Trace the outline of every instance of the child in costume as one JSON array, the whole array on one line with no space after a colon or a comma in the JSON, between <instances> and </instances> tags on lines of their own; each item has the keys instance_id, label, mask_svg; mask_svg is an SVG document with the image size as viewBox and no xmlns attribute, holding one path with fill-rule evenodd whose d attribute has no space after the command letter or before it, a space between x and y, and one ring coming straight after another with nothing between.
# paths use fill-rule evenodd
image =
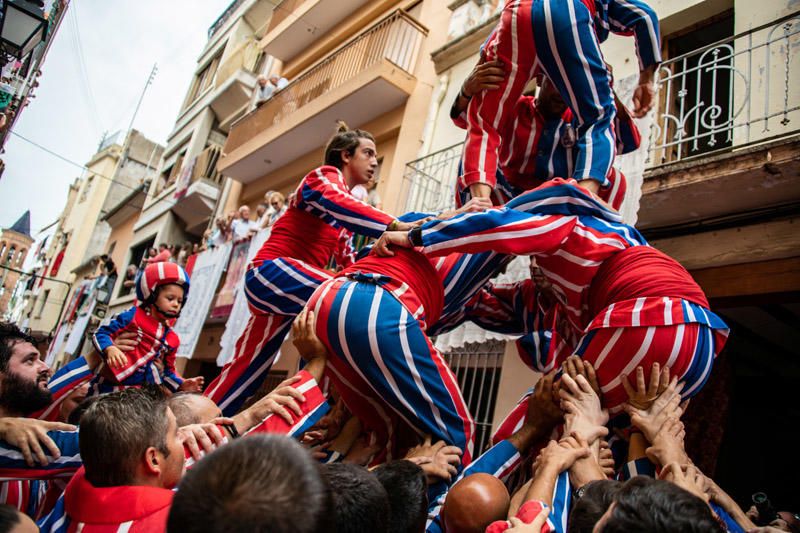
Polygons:
<instances>
[{"instance_id":1,"label":"child in costume","mask_svg":"<svg viewBox=\"0 0 800 533\"><path fill-rule=\"evenodd\" d=\"M93 343L103 360L90 384L90 396L147 383L166 386L171 392L184 391L198 392L202 389L203 377L184 379L175 371L175 360L180 341L178 336L172 328L180 313L189 291L189 276L178 264L166 262L149 264L136 282L137 299L140 303L113 317L110 323L97 329L93 337ZM137 333L139 342L132 351L124 352L114 345L114 340L121 332L130 331Z\"/></svg>"}]
</instances>

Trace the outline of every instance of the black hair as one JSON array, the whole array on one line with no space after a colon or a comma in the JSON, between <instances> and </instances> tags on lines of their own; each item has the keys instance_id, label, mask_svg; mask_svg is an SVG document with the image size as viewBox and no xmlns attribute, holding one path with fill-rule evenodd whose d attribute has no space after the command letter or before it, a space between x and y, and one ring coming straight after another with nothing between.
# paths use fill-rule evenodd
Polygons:
<instances>
[{"instance_id":1,"label":"black hair","mask_svg":"<svg viewBox=\"0 0 800 533\"><path fill-rule=\"evenodd\" d=\"M79 425L82 416L89 408L93 404L100 398L105 395L100 395L96 396L91 396L86 398L75 407L72 412L68 415L67 423L74 425Z\"/></svg>"},{"instance_id":2,"label":"black hair","mask_svg":"<svg viewBox=\"0 0 800 533\"><path fill-rule=\"evenodd\" d=\"M29 342L35 346L36 342L33 337L25 333L13 323L4 322L0 322L0 372L6 372L8 368L8 364L12 354L14 346L22 342Z\"/></svg>"},{"instance_id":3,"label":"black hair","mask_svg":"<svg viewBox=\"0 0 800 533\"><path fill-rule=\"evenodd\" d=\"M374 137L368 132L358 129L350 129L343 121L339 121L337 131L334 136L330 139L325 149L324 164L336 167L341 170L344 166L344 161L341 154L345 152L352 156L360 144L360 139L367 139L374 142Z\"/></svg>"},{"instance_id":4,"label":"black hair","mask_svg":"<svg viewBox=\"0 0 800 533\"><path fill-rule=\"evenodd\" d=\"M643 476L636 476L625 483L617 494L607 520L600 529L604 533L669 533L673 532L692 533L723 533L724 529L715 518L706 502L675 484L662 480L658 480Z\"/></svg>"},{"instance_id":5,"label":"black hair","mask_svg":"<svg viewBox=\"0 0 800 533\"><path fill-rule=\"evenodd\" d=\"M416 533L424 530L427 518L428 502L426 476L421 467L409 461L399 460L383 464L373 471L378 480L386 490L390 507L388 533Z\"/></svg>"},{"instance_id":6,"label":"black hair","mask_svg":"<svg viewBox=\"0 0 800 533\"><path fill-rule=\"evenodd\" d=\"M595 525L606 511L623 485L621 481L611 480L598 480L587 483L581 498L574 503L569 515L567 533L591 533Z\"/></svg>"},{"instance_id":7,"label":"black hair","mask_svg":"<svg viewBox=\"0 0 800 533\"><path fill-rule=\"evenodd\" d=\"M211 531L222 531L229 533L273 532L278 533L308 533L334 530L327 524L330 511L330 493L318 466L305 449L292 439L279 435L250 436L223 446L196 464L183 479L173 500L166 529L170 533L197 533Z\"/></svg>"},{"instance_id":8,"label":"black hair","mask_svg":"<svg viewBox=\"0 0 800 533\"><path fill-rule=\"evenodd\" d=\"M347 463L333 463L326 466L324 471L331 491L333 507L332 511L334 526L331 530L341 533L383 532L387 530L390 509L388 496L386 491L376 477L364 467Z\"/></svg>"}]
</instances>

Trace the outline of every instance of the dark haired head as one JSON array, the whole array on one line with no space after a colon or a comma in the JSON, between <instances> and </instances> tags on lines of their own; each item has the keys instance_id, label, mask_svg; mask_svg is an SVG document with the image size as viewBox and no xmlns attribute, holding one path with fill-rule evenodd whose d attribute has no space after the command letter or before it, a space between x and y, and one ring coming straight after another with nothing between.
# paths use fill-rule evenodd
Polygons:
<instances>
[{"instance_id":1,"label":"dark haired head","mask_svg":"<svg viewBox=\"0 0 800 533\"><path fill-rule=\"evenodd\" d=\"M46 385L50 375L49 367L42 361L34 338L22 332L15 324L0 322L0 404L6 412L6 416L24 416L44 408L52 401L52 394ZM15 363L10 364L13 356Z\"/></svg>"},{"instance_id":2,"label":"dark haired head","mask_svg":"<svg viewBox=\"0 0 800 533\"><path fill-rule=\"evenodd\" d=\"M100 395L96 396L91 396L84 399L68 416L67 423L74 425L79 425L82 415L100 398L105 395Z\"/></svg>"},{"instance_id":3,"label":"dark haired head","mask_svg":"<svg viewBox=\"0 0 800 533\"><path fill-rule=\"evenodd\" d=\"M627 481L619 490L612 505L602 517L597 531L605 533L669 533L677 531L685 533L722 533L724 530L713 515L710 508L703 500L674 484L663 480L658 480L642 476L637 476Z\"/></svg>"},{"instance_id":4,"label":"dark haired head","mask_svg":"<svg viewBox=\"0 0 800 533\"><path fill-rule=\"evenodd\" d=\"M325 149L324 164L336 167L341 170L344 166L344 161L342 157L342 153L346 152L352 157L360 144L360 139L367 139L374 142L373 136L368 132L358 129L351 130L344 122L339 121L337 132L329 141Z\"/></svg>"},{"instance_id":5,"label":"dark haired head","mask_svg":"<svg viewBox=\"0 0 800 533\"><path fill-rule=\"evenodd\" d=\"M0 533L7 533L12 531L20 522L20 518L18 510L10 505L4 504L0 504Z\"/></svg>"},{"instance_id":6,"label":"dark haired head","mask_svg":"<svg viewBox=\"0 0 800 533\"><path fill-rule=\"evenodd\" d=\"M15 345L22 342L28 342L35 345L37 341L31 336L26 334L13 323L0 322L0 372L6 372L8 368L8 364L12 354Z\"/></svg>"},{"instance_id":7,"label":"dark haired head","mask_svg":"<svg viewBox=\"0 0 800 533\"><path fill-rule=\"evenodd\" d=\"M381 465L373 471L374 474L387 492L390 507L388 533L414 533L424 531L427 518L428 502L426 476L421 467L409 461L403 460L398 460Z\"/></svg>"},{"instance_id":8,"label":"dark haired head","mask_svg":"<svg viewBox=\"0 0 800 533\"><path fill-rule=\"evenodd\" d=\"M327 464L324 470L331 491L333 507L332 511L334 524L332 530L341 533L347 533L382 532L387 530L389 511L389 501L386 491L376 477L364 467L346 463Z\"/></svg>"},{"instance_id":9,"label":"dark haired head","mask_svg":"<svg viewBox=\"0 0 800 533\"><path fill-rule=\"evenodd\" d=\"M569 515L567 533L591 533L595 525L610 506L623 483L615 480L600 480L588 483L585 487L582 497L574 503Z\"/></svg>"},{"instance_id":10,"label":"dark haired head","mask_svg":"<svg viewBox=\"0 0 800 533\"><path fill-rule=\"evenodd\" d=\"M197 533L209 531L242 532L308 533L332 530L327 521L330 510L330 494L318 467L306 450L293 440L279 435L245 437L220 448L196 464L183 479L171 507L167 527L169 533Z\"/></svg>"},{"instance_id":11,"label":"dark haired head","mask_svg":"<svg viewBox=\"0 0 800 533\"><path fill-rule=\"evenodd\" d=\"M167 457L170 453L166 443L169 424L166 402L163 395L159 396L150 388L129 388L101 396L84 411L80 419L79 434L80 450L86 473L86 479L96 487L104 487L128 485L134 481L137 467L148 448L153 447Z\"/></svg>"}]
</instances>

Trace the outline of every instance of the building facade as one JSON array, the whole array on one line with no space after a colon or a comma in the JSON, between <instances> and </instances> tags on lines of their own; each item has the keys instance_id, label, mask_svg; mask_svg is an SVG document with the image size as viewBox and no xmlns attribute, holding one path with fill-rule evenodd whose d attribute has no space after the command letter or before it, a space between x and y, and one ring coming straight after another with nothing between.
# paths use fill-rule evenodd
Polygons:
<instances>
[{"instance_id":1,"label":"building facade","mask_svg":"<svg viewBox=\"0 0 800 533\"><path fill-rule=\"evenodd\" d=\"M4 146L8 135L12 130L22 111L29 103L38 84L37 78L41 75L41 70L50 46L66 13L70 0L48 0L40 3L34 2L27 2L25 8L39 14L44 18L44 38L30 52L14 61L3 64L1 69L2 77L0 81L0 149ZM0 175L2 175L2 161L0 161Z\"/></svg>"},{"instance_id":2,"label":"building facade","mask_svg":"<svg viewBox=\"0 0 800 533\"><path fill-rule=\"evenodd\" d=\"M218 201L226 196L229 186L216 166L232 123L246 112L251 103L257 76L266 66L267 58L258 47L258 41L264 34L272 12L273 4L266 0L235 0L208 29L209 38L198 59L197 67L172 131L169 136L159 166L159 172L148 188L141 212L133 227L131 255L123 261L126 265L135 261L136 252L145 244L199 242L218 208Z\"/></svg>"}]
</instances>

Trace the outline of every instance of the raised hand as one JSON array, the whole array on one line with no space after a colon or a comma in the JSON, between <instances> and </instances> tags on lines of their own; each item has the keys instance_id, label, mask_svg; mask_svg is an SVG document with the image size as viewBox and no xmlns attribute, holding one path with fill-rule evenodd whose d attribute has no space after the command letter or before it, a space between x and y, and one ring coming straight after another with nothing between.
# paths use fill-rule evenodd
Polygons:
<instances>
[{"instance_id":1,"label":"raised hand","mask_svg":"<svg viewBox=\"0 0 800 533\"><path fill-rule=\"evenodd\" d=\"M628 404L638 409L647 410L653 403L660 394L666 390L670 382L670 375L668 366L661 369L658 362L652 364L649 381L649 385L645 383L644 370L641 366L636 366L636 387L634 388L630 381L628 373L621 376L622 385L628 395Z\"/></svg>"},{"instance_id":2,"label":"raised hand","mask_svg":"<svg viewBox=\"0 0 800 533\"><path fill-rule=\"evenodd\" d=\"M601 407L599 398L584 375L578 375L575 380L567 374L563 374L561 378L562 385L559 391L561 399L561 407L565 414L565 432L575 432L579 434L587 441L591 443L600 437L607 435L608 431L605 425L608 421L608 412Z\"/></svg>"}]
</instances>

